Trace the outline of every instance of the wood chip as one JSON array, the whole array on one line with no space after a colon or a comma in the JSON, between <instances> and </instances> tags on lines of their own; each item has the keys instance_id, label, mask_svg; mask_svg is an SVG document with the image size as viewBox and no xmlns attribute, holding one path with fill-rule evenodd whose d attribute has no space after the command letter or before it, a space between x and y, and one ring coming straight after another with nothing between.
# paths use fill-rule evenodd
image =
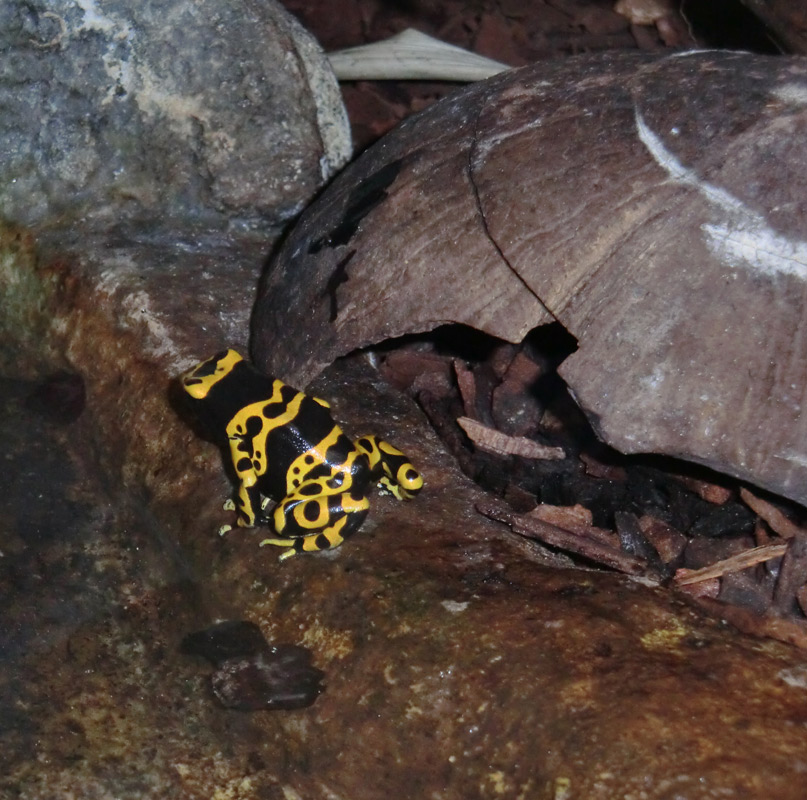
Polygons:
<instances>
[{"instance_id":1,"label":"wood chip","mask_svg":"<svg viewBox=\"0 0 807 800\"><path fill-rule=\"evenodd\" d=\"M680 591L692 597L699 598L705 598L716 599L720 593L721 583L720 578L712 578L688 585L678 585Z\"/></svg>"},{"instance_id":2,"label":"wood chip","mask_svg":"<svg viewBox=\"0 0 807 800\"><path fill-rule=\"evenodd\" d=\"M793 612L796 601L797 591L807 583L807 533L801 532L789 540L781 565L774 592L774 604L779 611L784 614L789 614Z\"/></svg>"},{"instance_id":3,"label":"wood chip","mask_svg":"<svg viewBox=\"0 0 807 800\"><path fill-rule=\"evenodd\" d=\"M688 489L699 496L706 501L715 505L722 505L732 498L733 491L726 487L696 478L683 475L677 474L673 476Z\"/></svg>"},{"instance_id":4,"label":"wood chip","mask_svg":"<svg viewBox=\"0 0 807 800\"><path fill-rule=\"evenodd\" d=\"M506 523L517 534L538 540L553 547L572 553L599 564L609 567L625 574L658 580L659 576L652 570L644 560L625 553L619 549L597 541L585 536L579 536L569 531L542 521L536 517L515 514L500 503L479 503L476 507L479 512L488 517Z\"/></svg>"},{"instance_id":5,"label":"wood chip","mask_svg":"<svg viewBox=\"0 0 807 800\"><path fill-rule=\"evenodd\" d=\"M602 479L617 481L625 481L627 476L625 469L620 466L604 464L589 454L585 453L581 453L579 457L584 466L585 472L589 476Z\"/></svg>"},{"instance_id":6,"label":"wood chip","mask_svg":"<svg viewBox=\"0 0 807 800\"><path fill-rule=\"evenodd\" d=\"M529 510L528 515L576 534L604 542L619 549L619 538L613 531L596 527L593 524L591 511L580 504L573 506L557 506L546 504L540 504Z\"/></svg>"},{"instance_id":7,"label":"wood chip","mask_svg":"<svg viewBox=\"0 0 807 800\"><path fill-rule=\"evenodd\" d=\"M463 402L463 406L466 416L477 417L476 408L476 401L477 397L475 377L472 371L464 363L456 358L453 362L454 370L461 397Z\"/></svg>"},{"instance_id":8,"label":"wood chip","mask_svg":"<svg viewBox=\"0 0 807 800\"><path fill-rule=\"evenodd\" d=\"M538 394L533 389L543 373L542 367L523 353L517 353L511 360L498 386L493 389L491 397L491 405L492 419L496 428L516 436L524 436L538 429L544 406Z\"/></svg>"},{"instance_id":9,"label":"wood chip","mask_svg":"<svg viewBox=\"0 0 807 800\"><path fill-rule=\"evenodd\" d=\"M638 519L641 530L654 547L665 564L669 564L677 560L681 555L688 542L688 538L682 533L665 522L650 515L644 515Z\"/></svg>"},{"instance_id":10,"label":"wood chip","mask_svg":"<svg viewBox=\"0 0 807 800\"><path fill-rule=\"evenodd\" d=\"M653 25L663 18L675 12L675 6L673 0L618 0L613 11L628 19L633 25Z\"/></svg>"},{"instance_id":11,"label":"wood chip","mask_svg":"<svg viewBox=\"0 0 807 800\"><path fill-rule=\"evenodd\" d=\"M658 553L642 532L638 519L633 512L616 511L614 517L620 543L624 551L640 558L651 564L660 572L665 570Z\"/></svg>"},{"instance_id":12,"label":"wood chip","mask_svg":"<svg viewBox=\"0 0 807 800\"><path fill-rule=\"evenodd\" d=\"M515 455L530 459L553 460L560 460L566 457L563 448L546 446L525 437L515 437L502 433L468 417L458 417L457 422L474 444L482 450L502 456Z\"/></svg>"},{"instance_id":13,"label":"wood chip","mask_svg":"<svg viewBox=\"0 0 807 800\"><path fill-rule=\"evenodd\" d=\"M674 580L677 585L684 586L696 583L708 579L720 577L728 573L739 571L769 560L783 556L787 549L788 544L772 544L749 549L730 557L698 570L692 570L683 568L676 571Z\"/></svg>"},{"instance_id":14,"label":"wood chip","mask_svg":"<svg viewBox=\"0 0 807 800\"><path fill-rule=\"evenodd\" d=\"M740 492L741 499L780 536L784 538L792 538L805 530L788 519L778 508L772 504L754 495L743 487Z\"/></svg>"},{"instance_id":15,"label":"wood chip","mask_svg":"<svg viewBox=\"0 0 807 800\"><path fill-rule=\"evenodd\" d=\"M764 521L760 519L757 519L754 529L753 535L756 545L760 546L768 544L772 542L772 538L769 533L766 525Z\"/></svg>"}]
</instances>

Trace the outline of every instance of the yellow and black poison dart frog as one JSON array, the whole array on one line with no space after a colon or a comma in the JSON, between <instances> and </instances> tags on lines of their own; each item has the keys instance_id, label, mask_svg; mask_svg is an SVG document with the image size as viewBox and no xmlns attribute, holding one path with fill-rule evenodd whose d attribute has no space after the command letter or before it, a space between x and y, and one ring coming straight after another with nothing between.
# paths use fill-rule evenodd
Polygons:
<instances>
[{"instance_id":1,"label":"yellow and black poison dart frog","mask_svg":"<svg viewBox=\"0 0 807 800\"><path fill-rule=\"evenodd\" d=\"M210 426L214 434L225 436L238 482L237 501L224 507L238 509L237 524L243 528L270 522L279 538L268 538L259 543L288 547L280 556L281 561L299 552L317 551L336 547L361 526L369 509L368 492L375 482L380 490L402 500L413 498L423 486L422 477L402 452L375 436L363 436L352 442L334 421L326 401L310 397L274 378L260 373L233 350L225 350L192 368L181 376L182 388L195 400L201 423ZM263 514L271 499L278 502L270 517Z\"/></svg>"}]
</instances>

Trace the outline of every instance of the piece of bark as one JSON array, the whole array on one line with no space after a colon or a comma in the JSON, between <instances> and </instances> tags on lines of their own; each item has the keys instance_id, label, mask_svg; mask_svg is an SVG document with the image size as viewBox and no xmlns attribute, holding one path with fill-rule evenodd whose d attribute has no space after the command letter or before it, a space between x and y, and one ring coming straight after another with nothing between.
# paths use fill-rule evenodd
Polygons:
<instances>
[{"instance_id":1,"label":"piece of bark","mask_svg":"<svg viewBox=\"0 0 807 800\"><path fill-rule=\"evenodd\" d=\"M478 420L476 384L473 371L457 358L453 362L454 371L462 400L464 411L466 417L474 420Z\"/></svg>"},{"instance_id":2,"label":"piece of bark","mask_svg":"<svg viewBox=\"0 0 807 800\"><path fill-rule=\"evenodd\" d=\"M669 564L677 560L683 552L689 539L674 528L663 521L649 515L645 515L639 518L639 524L642 531L658 553L664 563Z\"/></svg>"},{"instance_id":3,"label":"piece of bark","mask_svg":"<svg viewBox=\"0 0 807 800\"><path fill-rule=\"evenodd\" d=\"M630 512L616 511L614 517L620 543L623 550L642 559L659 571L663 569L659 555L644 535L636 515Z\"/></svg>"},{"instance_id":4,"label":"piece of bark","mask_svg":"<svg viewBox=\"0 0 807 800\"><path fill-rule=\"evenodd\" d=\"M724 486L688 476L682 475L674 475L676 479L690 490L706 501L716 505L722 505L729 501L733 494L732 490Z\"/></svg>"},{"instance_id":5,"label":"piece of bark","mask_svg":"<svg viewBox=\"0 0 807 800\"><path fill-rule=\"evenodd\" d=\"M483 515L509 525L515 533L532 538L628 575L646 577L657 577L644 560L625 553L620 549L597 541L587 536L581 536L545 522L531 514L519 515L491 502L477 504L477 510Z\"/></svg>"},{"instance_id":6,"label":"piece of bark","mask_svg":"<svg viewBox=\"0 0 807 800\"><path fill-rule=\"evenodd\" d=\"M680 586L676 586L677 590L688 596L695 598L707 598L716 600L720 592L721 586L721 579L717 578L713 578L695 583Z\"/></svg>"},{"instance_id":7,"label":"piece of bark","mask_svg":"<svg viewBox=\"0 0 807 800\"><path fill-rule=\"evenodd\" d=\"M788 615L793 612L796 601L797 592L807 583L807 532L802 532L791 538L785 548L774 592L774 603L777 609L783 614Z\"/></svg>"},{"instance_id":8,"label":"piece of bark","mask_svg":"<svg viewBox=\"0 0 807 800\"><path fill-rule=\"evenodd\" d=\"M627 476L625 469L621 466L605 464L598 460L590 454L585 453L581 453L579 457L584 466L586 474L593 477L616 481L624 481Z\"/></svg>"},{"instance_id":9,"label":"piece of bark","mask_svg":"<svg viewBox=\"0 0 807 800\"><path fill-rule=\"evenodd\" d=\"M685 547L683 567L689 569L699 569L710 566L715 563L722 561L754 548L754 540L750 537L732 537L723 539L691 538Z\"/></svg>"},{"instance_id":10,"label":"piece of bark","mask_svg":"<svg viewBox=\"0 0 807 800\"><path fill-rule=\"evenodd\" d=\"M490 428L475 420L465 417L460 417L456 421L476 446L482 450L501 456L516 455L527 459L558 460L565 458L565 452L562 448L543 445L533 440L522 437L513 437Z\"/></svg>"},{"instance_id":11,"label":"piece of bark","mask_svg":"<svg viewBox=\"0 0 807 800\"><path fill-rule=\"evenodd\" d=\"M401 391L408 391L414 384L416 380L420 380L420 388L424 388L427 382L430 389L436 394L440 394L443 386L447 392L451 385L450 367L446 360L442 357L430 352L421 352L400 348L385 354L383 359L377 359L379 370L384 377ZM423 381L423 375L438 376L433 380Z\"/></svg>"},{"instance_id":12,"label":"piece of bark","mask_svg":"<svg viewBox=\"0 0 807 800\"><path fill-rule=\"evenodd\" d=\"M782 511L772 504L753 494L745 488L740 488L741 499L780 536L784 538L792 538L804 532L804 528L793 523Z\"/></svg>"},{"instance_id":13,"label":"piece of bark","mask_svg":"<svg viewBox=\"0 0 807 800\"><path fill-rule=\"evenodd\" d=\"M535 384L544 372L543 368L524 353L519 351L512 359L499 384L493 391L491 405L492 418L498 429L513 436L523 436L537 429L544 406L537 397L534 390Z\"/></svg>"},{"instance_id":14,"label":"piece of bark","mask_svg":"<svg viewBox=\"0 0 807 800\"><path fill-rule=\"evenodd\" d=\"M611 531L594 526L591 511L581 505L569 506L557 506L546 504L539 504L529 511L530 516L571 532L579 536L583 536L600 541L618 549L620 545L618 536Z\"/></svg>"},{"instance_id":15,"label":"piece of bark","mask_svg":"<svg viewBox=\"0 0 807 800\"><path fill-rule=\"evenodd\" d=\"M790 0L740 0L743 4L755 14L770 29L781 44L791 53L807 55L807 11L801 3L795 3Z\"/></svg>"},{"instance_id":16,"label":"piece of bark","mask_svg":"<svg viewBox=\"0 0 807 800\"><path fill-rule=\"evenodd\" d=\"M727 573L719 578L719 590L716 599L724 603L745 608L761 615L768 614L773 606L773 581L767 576L762 575L760 569L753 568Z\"/></svg>"}]
</instances>

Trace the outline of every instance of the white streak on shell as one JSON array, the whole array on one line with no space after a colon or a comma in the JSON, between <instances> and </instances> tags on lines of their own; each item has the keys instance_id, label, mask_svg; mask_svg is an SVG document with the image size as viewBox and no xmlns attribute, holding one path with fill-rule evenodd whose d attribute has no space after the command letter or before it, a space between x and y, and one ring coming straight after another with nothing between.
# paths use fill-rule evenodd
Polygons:
<instances>
[{"instance_id":1,"label":"white streak on shell","mask_svg":"<svg viewBox=\"0 0 807 800\"><path fill-rule=\"evenodd\" d=\"M716 212L714 221L702 224L701 229L706 235L707 248L721 261L731 267L742 266L767 275L784 274L794 275L802 280L807 279L807 244L800 240L792 240L771 228L763 215L749 208L740 200L724 189L702 180L693 170L686 167L669 151L656 133L650 129L637 109L634 114L639 137L657 164L663 168L674 182L691 186L706 198Z\"/></svg>"}]
</instances>

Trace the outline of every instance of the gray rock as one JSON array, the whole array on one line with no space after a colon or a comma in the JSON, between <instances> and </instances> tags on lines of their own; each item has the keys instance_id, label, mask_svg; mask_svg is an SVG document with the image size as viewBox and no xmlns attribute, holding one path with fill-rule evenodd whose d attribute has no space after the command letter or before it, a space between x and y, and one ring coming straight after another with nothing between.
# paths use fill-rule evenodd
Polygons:
<instances>
[{"instance_id":1,"label":"gray rock","mask_svg":"<svg viewBox=\"0 0 807 800\"><path fill-rule=\"evenodd\" d=\"M349 130L336 83L325 58L312 38L277 3L184 2L180 0L146 0L135 5L115 0L11 0L0 7L0 210L3 219L28 226L62 226L79 222L101 228L137 221L140 237L168 218L172 228L184 225L203 229L262 228L290 218L350 155Z\"/></svg>"}]
</instances>

